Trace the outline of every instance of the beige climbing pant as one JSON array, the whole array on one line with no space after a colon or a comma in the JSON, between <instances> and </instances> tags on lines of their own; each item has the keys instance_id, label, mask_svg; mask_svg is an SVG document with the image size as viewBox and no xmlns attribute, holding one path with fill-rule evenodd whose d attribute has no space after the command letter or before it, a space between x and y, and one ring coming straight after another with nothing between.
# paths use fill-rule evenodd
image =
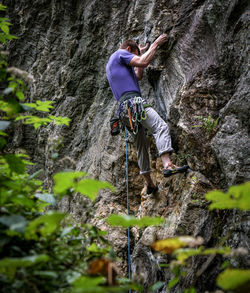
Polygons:
<instances>
[{"instance_id":1,"label":"beige climbing pant","mask_svg":"<svg viewBox=\"0 0 250 293\"><path fill-rule=\"evenodd\" d=\"M135 138L137 155L138 159L138 165L140 169L140 174L144 174L152 172L151 165L148 150L148 144L146 136L145 129L147 129L154 137L159 156L165 153L172 152L173 150L171 144L171 139L168 125L167 124L152 107L148 107L144 110L146 110L147 116L146 120L142 120L140 123L140 126L136 135L132 134ZM123 124L129 128L129 120L127 110L120 113L120 118Z\"/></svg>"}]
</instances>

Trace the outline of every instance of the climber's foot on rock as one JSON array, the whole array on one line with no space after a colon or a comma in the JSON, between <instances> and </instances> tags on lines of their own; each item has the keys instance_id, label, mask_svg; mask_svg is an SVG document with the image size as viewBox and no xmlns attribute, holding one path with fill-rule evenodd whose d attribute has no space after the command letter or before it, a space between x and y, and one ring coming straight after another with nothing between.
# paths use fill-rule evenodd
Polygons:
<instances>
[{"instance_id":1,"label":"climber's foot on rock","mask_svg":"<svg viewBox=\"0 0 250 293\"><path fill-rule=\"evenodd\" d=\"M157 193L159 189L157 185L153 187L151 186L147 186L146 194L147 193L148 194L152 194L153 192L153 194Z\"/></svg>"},{"instance_id":2,"label":"climber's foot on rock","mask_svg":"<svg viewBox=\"0 0 250 293\"><path fill-rule=\"evenodd\" d=\"M163 173L164 177L169 177L173 175L178 173L182 173L186 172L189 168L188 164L181 167L179 167L171 163L167 165L167 167L163 169Z\"/></svg>"}]
</instances>

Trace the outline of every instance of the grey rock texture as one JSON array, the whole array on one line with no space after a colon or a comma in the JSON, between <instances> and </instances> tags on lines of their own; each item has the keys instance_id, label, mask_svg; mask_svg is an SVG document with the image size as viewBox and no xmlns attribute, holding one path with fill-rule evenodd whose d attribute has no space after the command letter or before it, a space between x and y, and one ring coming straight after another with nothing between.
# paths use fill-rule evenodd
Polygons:
<instances>
[{"instance_id":1,"label":"grey rock texture","mask_svg":"<svg viewBox=\"0 0 250 293\"><path fill-rule=\"evenodd\" d=\"M129 142L129 191L131 211L139 216L161 216L169 219L169 225L161 228L132 229L132 267L134 275L145 287L145 292L157 281L168 281L172 276L168 269L159 267L159 263L168 262L168 257L152 252L150 245L155 240L176 235L186 235L203 236L206 245L211 246L218 244L218 233L227 231L231 227L238 231L227 242L233 247L247 246L249 242L249 220L236 227L233 222L240 223L242 217L247 215L208 212L204 194L214 188L226 189L232 185L250 180L249 141L249 46L249 6L247 0L146 0L122 1L78 0L72 1L58 0L10 0L2 2L9 7L8 14L13 25L12 33L20 38L9 44L10 63L32 74L35 79L28 92L28 100L33 101L37 99L54 101L55 108L51 113L71 118L70 127L52 125L35 131L29 127L20 127L14 131L12 144L26 151L37 164L31 172L43 168L46 187L52 187L51 175L57 171L66 168L86 171L95 178L111 182L118 192L101 191L95 203L95 215L91 219L93 223L109 232L109 239L113 244L118 255L122 260L118 267L122 274L126 274L127 262L127 235L125 230L110 228L104 218L113 213L126 213L125 144L123 137L111 137L109 133L109 121L117 109L105 76L105 65L111 53L117 49L121 40L134 38L141 42L152 41L161 33L169 32L169 42L160 49L154 61L147 69L141 84L143 94L170 126L175 152L173 159L178 163L188 163L194 171L168 179L162 177L155 147L151 138L152 175L161 189L157 197L146 197L142 179L139 175L134 146ZM170 292L181 292L183 288L195 285L198 292L215 291L215 278L220 268L221 258L214 258L200 276L195 275L201 268L206 259L192 258L187 276ZM64 199L59 208L72 213L76 221L83 222L90 218L86 211L90 202L76 195L73 200ZM218 126L210 129L196 126L202 123L197 117L219 119ZM61 143L65 146L59 149L59 158L56 162L50 156ZM166 292L165 286L158 292ZM247 265L247 259L242 264Z\"/></svg>"}]
</instances>

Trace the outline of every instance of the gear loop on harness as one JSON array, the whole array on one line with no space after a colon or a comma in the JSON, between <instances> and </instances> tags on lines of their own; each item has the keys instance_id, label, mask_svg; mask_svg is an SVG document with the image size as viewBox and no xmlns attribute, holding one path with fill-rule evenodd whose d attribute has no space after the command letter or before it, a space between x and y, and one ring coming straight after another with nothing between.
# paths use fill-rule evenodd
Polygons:
<instances>
[{"instance_id":1,"label":"gear loop on harness","mask_svg":"<svg viewBox=\"0 0 250 293\"><path fill-rule=\"evenodd\" d=\"M136 97L128 97L128 99L121 103L121 108L126 109L128 114L129 122L130 126L130 130L136 135L138 132L139 124L142 120L146 120L147 116L144 105L145 101L142 97L138 96L134 96Z\"/></svg>"},{"instance_id":2,"label":"gear loop on harness","mask_svg":"<svg viewBox=\"0 0 250 293\"><path fill-rule=\"evenodd\" d=\"M129 121L129 125L127 125L126 124L127 129L135 135L138 133L139 128L142 121L147 119L147 114L145 108L153 106L151 105L146 103L145 99L140 96L139 97L140 93L132 92L127 92L120 98L120 102L116 115L121 122L124 117L125 117L126 113ZM126 129L125 128L125 124L122 123L122 130ZM112 131L112 126L111 129Z\"/></svg>"}]
</instances>

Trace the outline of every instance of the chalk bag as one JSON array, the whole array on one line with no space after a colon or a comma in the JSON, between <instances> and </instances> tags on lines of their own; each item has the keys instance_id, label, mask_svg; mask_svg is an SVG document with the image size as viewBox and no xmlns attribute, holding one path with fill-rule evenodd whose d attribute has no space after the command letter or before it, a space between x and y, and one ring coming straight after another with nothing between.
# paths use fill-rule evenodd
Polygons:
<instances>
[{"instance_id":1,"label":"chalk bag","mask_svg":"<svg viewBox=\"0 0 250 293\"><path fill-rule=\"evenodd\" d=\"M120 133L119 118L114 118L110 120L111 134L113 136L118 135Z\"/></svg>"}]
</instances>

